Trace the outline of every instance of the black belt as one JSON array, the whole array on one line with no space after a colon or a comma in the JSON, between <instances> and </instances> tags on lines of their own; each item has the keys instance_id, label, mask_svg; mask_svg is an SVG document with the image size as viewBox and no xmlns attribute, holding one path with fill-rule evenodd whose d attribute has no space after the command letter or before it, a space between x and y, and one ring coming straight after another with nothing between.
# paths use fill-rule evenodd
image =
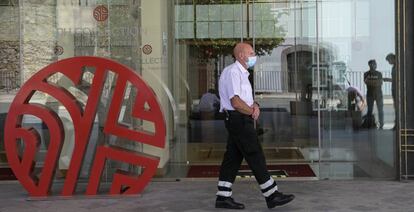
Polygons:
<instances>
[{"instance_id":1,"label":"black belt","mask_svg":"<svg viewBox=\"0 0 414 212\"><path fill-rule=\"evenodd\" d=\"M235 110L224 110L224 112L228 115L233 116L237 115L238 116L250 116L248 115L247 115Z\"/></svg>"}]
</instances>

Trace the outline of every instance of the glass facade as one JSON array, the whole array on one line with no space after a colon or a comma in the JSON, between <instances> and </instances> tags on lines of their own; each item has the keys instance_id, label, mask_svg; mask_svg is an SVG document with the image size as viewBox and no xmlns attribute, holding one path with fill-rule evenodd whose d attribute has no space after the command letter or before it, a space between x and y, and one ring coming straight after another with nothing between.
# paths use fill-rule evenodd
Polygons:
<instances>
[{"instance_id":1,"label":"glass facade","mask_svg":"<svg viewBox=\"0 0 414 212\"><path fill-rule=\"evenodd\" d=\"M209 116L209 111L203 110L203 97L210 89L217 90L217 82L223 68L233 62L232 48L236 42L244 41L252 44L260 61L251 72L251 81L254 86L255 98L261 105L262 114L257 124L257 131L269 165L279 170L284 164L288 175L313 177L310 175L302 175L300 166L296 166L297 172L289 170L297 165L306 165L312 168L318 179L395 178L395 135L393 130L395 115L392 93L391 73L392 67L385 59L388 54L395 53L395 22L394 1L345 0L303 1L270 1L223 1L219 2L205 1L176 1L175 10L175 61L179 66L180 76L185 76L188 91L184 94L189 120L188 133L181 134L180 143L187 149L188 155L181 154L182 161L211 169L210 165L219 165L226 145L227 133L222 122L223 116L215 111ZM377 126L370 128L363 124L367 119L368 106L357 109L350 107L362 99L371 106L371 96L367 94L367 87L364 81L364 73L369 70L368 60L375 59L384 78L381 89L382 93L381 98L377 101L381 107L373 107ZM357 96L352 88L357 88L362 95ZM383 122L378 114L384 114Z\"/></svg>"},{"instance_id":2,"label":"glass facade","mask_svg":"<svg viewBox=\"0 0 414 212\"><path fill-rule=\"evenodd\" d=\"M103 134L103 124L107 114L107 108L116 83L116 75L107 76L98 112L93 127L80 178L87 180L97 145L114 145L160 158L157 175L161 178L203 177L216 177L226 146L227 135L222 114L217 111L218 80L224 67L234 62L232 51L235 44L240 41L251 43L259 57L258 64L250 70L255 99L261 105L261 114L256 127L270 169L275 176L321 179L397 178L395 122L396 104L393 88L395 80L392 74L393 66L385 57L396 52L395 2L391 0L263 0L259 1L243 0L196 1L180 0L70 0L0 0L0 107L2 126L12 101L21 86L32 76L44 67L60 60L77 56L97 56L111 59L129 67L142 76L155 92L163 109L167 129L166 148L158 148ZM74 149L74 126L68 112L62 104L48 94L37 91L31 101L51 107L64 123L65 139L57 169L56 180L64 180ZM83 104L87 101L94 70L85 68L81 85L74 86L66 76L58 74L49 77L48 82L56 84L67 90ZM132 129L138 128L153 131L153 123L131 118L130 113L137 92L130 84L126 89L120 120ZM40 151L36 156L37 166L40 170L49 141L49 131L38 117L28 115L23 117L24 126L35 127L42 139ZM370 85L365 74L370 68L367 63L376 60L377 69L382 75L381 85L374 95L367 90ZM142 169L114 161L108 161L103 178L109 182L116 170L121 169L140 174ZM0 164L2 169L8 169L1 131ZM240 175L246 177L252 175L243 166ZM24 155L24 144L21 150Z\"/></svg>"}]
</instances>

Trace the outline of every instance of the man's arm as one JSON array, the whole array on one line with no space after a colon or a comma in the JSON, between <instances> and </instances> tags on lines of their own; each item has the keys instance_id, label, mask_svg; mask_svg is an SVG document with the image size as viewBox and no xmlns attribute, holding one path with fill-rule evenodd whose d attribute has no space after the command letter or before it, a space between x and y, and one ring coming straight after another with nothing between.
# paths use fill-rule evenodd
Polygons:
<instances>
[{"instance_id":1,"label":"man's arm","mask_svg":"<svg viewBox=\"0 0 414 212\"><path fill-rule=\"evenodd\" d=\"M252 115L254 113L254 109L253 108L248 106L243 100L241 100L239 96L234 96L231 100L231 104L233 108L237 110L239 112L248 115Z\"/></svg>"},{"instance_id":2,"label":"man's arm","mask_svg":"<svg viewBox=\"0 0 414 212\"><path fill-rule=\"evenodd\" d=\"M253 107L254 111L252 115L252 117L255 121L256 120L259 118L260 114L260 107L258 103L256 102L254 102Z\"/></svg>"},{"instance_id":3,"label":"man's arm","mask_svg":"<svg viewBox=\"0 0 414 212\"><path fill-rule=\"evenodd\" d=\"M364 81L367 86L381 86L383 79L382 80L382 76L381 74L379 79L373 79L368 76L370 75L367 71L364 75Z\"/></svg>"},{"instance_id":4,"label":"man's arm","mask_svg":"<svg viewBox=\"0 0 414 212\"><path fill-rule=\"evenodd\" d=\"M370 73L366 72L364 74L364 82L367 86L371 86L372 84L370 83L372 83L370 79L368 78L368 74Z\"/></svg>"},{"instance_id":5,"label":"man's arm","mask_svg":"<svg viewBox=\"0 0 414 212\"><path fill-rule=\"evenodd\" d=\"M358 108L361 112L362 111L365 109L366 105L367 105L364 97L362 93L358 90L356 90L357 96L359 96L360 100L360 103L358 104Z\"/></svg>"},{"instance_id":6,"label":"man's arm","mask_svg":"<svg viewBox=\"0 0 414 212\"><path fill-rule=\"evenodd\" d=\"M377 72L376 74L378 75L378 79L376 80L375 81L375 85L379 87L382 86L383 82L383 80L384 80L381 72Z\"/></svg>"},{"instance_id":7,"label":"man's arm","mask_svg":"<svg viewBox=\"0 0 414 212\"><path fill-rule=\"evenodd\" d=\"M385 77L383 77L383 81L386 82L392 82L392 76L393 78L392 73L394 70L394 69L393 67L391 74L391 78ZM382 75L382 74L381 73L381 75Z\"/></svg>"}]
</instances>

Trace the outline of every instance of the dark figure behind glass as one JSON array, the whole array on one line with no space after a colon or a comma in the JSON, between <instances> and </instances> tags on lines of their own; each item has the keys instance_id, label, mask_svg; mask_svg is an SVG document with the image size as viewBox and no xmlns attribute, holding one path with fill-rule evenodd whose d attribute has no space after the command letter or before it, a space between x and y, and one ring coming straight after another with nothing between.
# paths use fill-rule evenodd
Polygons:
<instances>
[{"instance_id":1,"label":"dark figure behind glass","mask_svg":"<svg viewBox=\"0 0 414 212\"><path fill-rule=\"evenodd\" d=\"M207 93L203 94L203 95L200 100L199 106L199 110L201 115L201 119L204 120L209 120L214 119L215 115L215 114L218 110L220 105L220 100L217 96L216 91L213 89L209 89Z\"/></svg>"},{"instance_id":2,"label":"dark figure behind glass","mask_svg":"<svg viewBox=\"0 0 414 212\"><path fill-rule=\"evenodd\" d=\"M367 87L367 107L368 105L367 117L372 117L373 115L373 109L374 101L376 102L378 111L378 115L380 127L382 130L384 123L383 100L382 88L383 80L382 73L376 70L377 66L377 64L375 60L369 60L368 64L370 69L366 72L364 74L364 81Z\"/></svg>"},{"instance_id":3,"label":"dark figure behind glass","mask_svg":"<svg viewBox=\"0 0 414 212\"><path fill-rule=\"evenodd\" d=\"M395 129L397 113L397 107L396 102L397 102L396 98L397 84L396 79L397 81L396 70L396 59L395 54L391 53L386 56L386 61L391 65L392 65L391 79L389 78L385 78L384 81L391 82L392 84L392 94L394 110L395 117L394 124L395 122L394 129Z\"/></svg>"}]
</instances>

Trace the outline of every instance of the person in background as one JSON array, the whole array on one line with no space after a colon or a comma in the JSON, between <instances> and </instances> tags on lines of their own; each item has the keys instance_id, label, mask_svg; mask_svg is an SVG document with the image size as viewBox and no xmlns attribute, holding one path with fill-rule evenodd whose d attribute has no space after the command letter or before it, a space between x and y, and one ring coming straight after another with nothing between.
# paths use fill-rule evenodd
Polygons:
<instances>
[{"instance_id":1,"label":"person in background","mask_svg":"<svg viewBox=\"0 0 414 212\"><path fill-rule=\"evenodd\" d=\"M375 60L369 60L368 64L370 69L366 72L364 74L364 81L367 87L367 96L366 94L368 110L367 113L367 117L371 117L373 114L373 109L374 101L376 102L378 111L378 115L380 127L380 129L382 129L384 125L383 99L382 87L383 81L382 73L376 70L377 66L377 64Z\"/></svg>"},{"instance_id":2,"label":"person in background","mask_svg":"<svg viewBox=\"0 0 414 212\"><path fill-rule=\"evenodd\" d=\"M265 198L268 208L273 208L277 206L286 204L294 199L294 195L279 193L277 184L271 176L268 171L263 150L258 140L257 133L254 126L255 121L259 118L260 114L259 104L253 101L252 87L248 79L249 75L248 68L254 67L257 58L251 45L244 43L239 43L235 46L233 54L237 61L224 69L219 80L219 91L221 100L220 111L226 113L225 125L229 134L226 149L220 170L217 195L215 206L216 208L237 209L245 209L244 204L236 202L232 197L232 187L241 164L244 158L246 160L254 175L260 187L262 194Z\"/></svg>"},{"instance_id":3,"label":"person in background","mask_svg":"<svg viewBox=\"0 0 414 212\"><path fill-rule=\"evenodd\" d=\"M200 100L199 105L199 110L201 114L201 118L204 120L207 120L214 119L215 113L220 108L218 108L220 104L220 99L217 97L216 92L214 89L209 89L207 93L203 94L203 95Z\"/></svg>"},{"instance_id":4,"label":"person in background","mask_svg":"<svg viewBox=\"0 0 414 212\"><path fill-rule=\"evenodd\" d=\"M391 75L391 79L389 78L384 79L384 81L391 82L392 84L392 94L395 117L395 119L396 121L397 113L397 108L396 104L397 100L396 98L397 84L396 79L397 81L396 64L396 59L395 54L391 53L386 56L386 60L391 66L392 64ZM395 129L396 122L395 120L394 122L394 128L392 129Z\"/></svg>"},{"instance_id":5,"label":"person in background","mask_svg":"<svg viewBox=\"0 0 414 212\"><path fill-rule=\"evenodd\" d=\"M364 110L366 106L366 101L363 94L362 93L359 88L356 87L351 85L349 81L348 80L348 85L349 85L346 89L348 96L348 106L347 106L349 114L352 118L352 123L353 129L357 130L361 128L362 122L362 113Z\"/></svg>"},{"instance_id":6,"label":"person in background","mask_svg":"<svg viewBox=\"0 0 414 212\"><path fill-rule=\"evenodd\" d=\"M362 111L365 109L366 105L366 101L363 94L362 93L357 87L351 85L349 81L348 82L349 86L346 90L348 94L348 111Z\"/></svg>"}]
</instances>

